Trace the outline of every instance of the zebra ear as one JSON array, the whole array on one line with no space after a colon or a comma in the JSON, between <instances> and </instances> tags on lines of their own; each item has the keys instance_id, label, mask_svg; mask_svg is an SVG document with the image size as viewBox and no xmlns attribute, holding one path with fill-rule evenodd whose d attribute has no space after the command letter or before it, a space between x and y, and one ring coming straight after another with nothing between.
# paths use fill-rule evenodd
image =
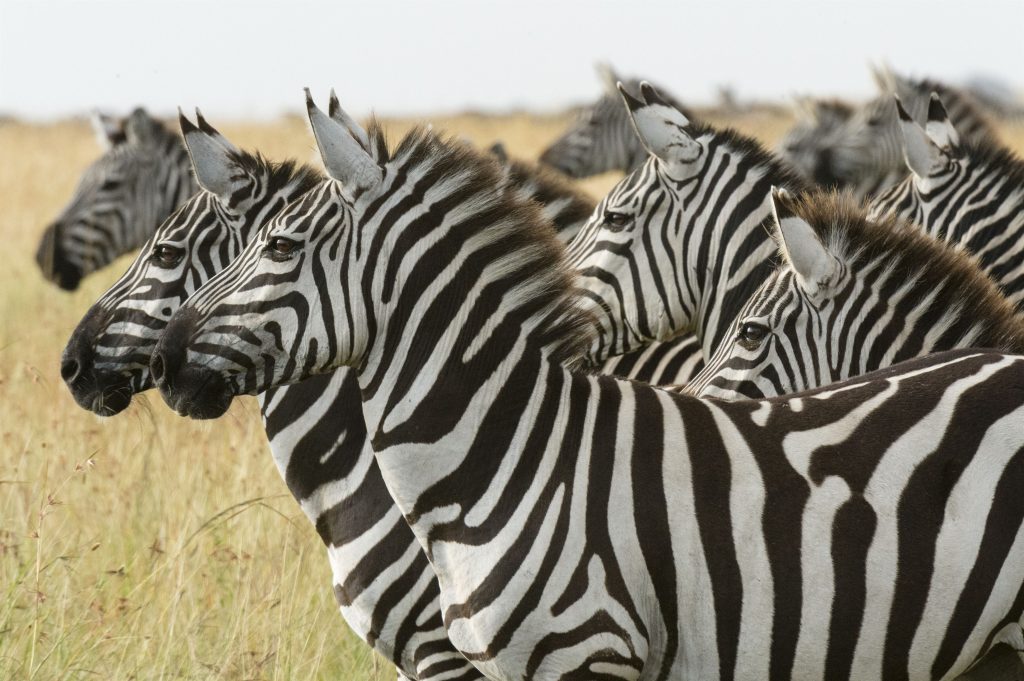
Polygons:
<instances>
[{"instance_id":1,"label":"zebra ear","mask_svg":"<svg viewBox=\"0 0 1024 681\"><path fill-rule=\"evenodd\" d=\"M344 126L365 151L370 152L370 145L368 136L365 130L346 112L341 108L340 103L333 88L330 93L328 114L331 118Z\"/></svg>"},{"instance_id":2,"label":"zebra ear","mask_svg":"<svg viewBox=\"0 0 1024 681\"><path fill-rule=\"evenodd\" d=\"M308 87L306 91L307 110L312 130L328 175L342 184L347 198L353 200L361 191L376 185L381 181L383 173L381 168L367 152L349 129L319 109L314 103Z\"/></svg>"},{"instance_id":3,"label":"zebra ear","mask_svg":"<svg viewBox=\"0 0 1024 681\"><path fill-rule=\"evenodd\" d=\"M125 142L126 139L123 120L115 117L103 114L97 110L92 110L90 117L90 121L98 142L103 149L107 150Z\"/></svg>"},{"instance_id":4,"label":"zebra ear","mask_svg":"<svg viewBox=\"0 0 1024 681\"><path fill-rule=\"evenodd\" d=\"M618 84L621 79L609 63L603 62L596 62L595 67L598 77L605 89L607 94L614 96L618 91Z\"/></svg>"},{"instance_id":5,"label":"zebra ear","mask_svg":"<svg viewBox=\"0 0 1024 681\"><path fill-rule=\"evenodd\" d=\"M869 66L874 80L881 94L892 94L896 92L897 83L897 79L891 68L888 64L879 65L871 64Z\"/></svg>"},{"instance_id":6,"label":"zebra ear","mask_svg":"<svg viewBox=\"0 0 1024 681\"><path fill-rule=\"evenodd\" d=\"M810 294L816 294L828 286L837 268L837 261L824 245L811 225L796 214L794 197L783 189L773 187L771 191L772 209L778 229L778 240L782 254L798 276L799 283Z\"/></svg>"},{"instance_id":7,"label":"zebra ear","mask_svg":"<svg viewBox=\"0 0 1024 681\"><path fill-rule=\"evenodd\" d=\"M627 108L634 127L642 143L648 151L667 164L676 166L691 163L701 155L701 146L687 131L690 122L683 114L662 98L650 84L645 81L640 84L640 99L632 97L620 81L618 88Z\"/></svg>"},{"instance_id":8,"label":"zebra ear","mask_svg":"<svg viewBox=\"0 0 1024 681\"><path fill-rule=\"evenodd\" d=\"M161 124L150 116L146 110L140 107L135 109L129 116L123 126L127 143L142 145L154 144L161 138L162 128Z\"/></svg>"},{"instance_id":9,"label":"zebra ear","mask_svg":"<svg viewBox=\"0 0 1024 681\"><path fill-rule=\"evenodd\" d=\"M929 138L941 149L945 151L952 151L958 149L960 145L959 135L952 123L938 93L932 92L930 98L927 120L925 130Z\"/></svg>"},{"instance_id":10,"label":"zebra ear","mask_svg":"<svg viewBox=\"0 0 1024 681\"><path fill-rule=\"evenodd\" d=\"M191 123L179 109L179 122L197 181L202 188L218 196L222 201L226 201L238 187L238 176L245 173L238 166L236 159L241 152L229 141L208 123L197 108L196 113L198 126Z\"/></svg>"},{"instance_id":11,"label":"zebra ear","mask_svg":"<svg viewBox=\"0 0 1024 681\"><path fill-rule=\"evenodd\" d=\"M903 138L904 155L907 166L915 176L923 178L946 166L948 159L943 151L911 117L897 97L896 99L897 111Z\"/></svg>"}]
</instances>

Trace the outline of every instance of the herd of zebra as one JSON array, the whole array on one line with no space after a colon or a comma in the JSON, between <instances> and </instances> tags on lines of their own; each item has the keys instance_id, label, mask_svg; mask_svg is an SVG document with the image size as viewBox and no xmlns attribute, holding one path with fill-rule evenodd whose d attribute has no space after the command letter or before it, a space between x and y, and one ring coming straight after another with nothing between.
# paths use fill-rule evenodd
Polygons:
<instances>
[{"instance_id":1,"label":"herd of zebra","mask_svg":"<svg viewBox=\"0 0 1024 681\"><path fill-rule=\"evenodd\" d=\"M406 679L829 679L1017 678L1024 656L1024 164L1003 146L980 110L958 89L882 71L879 97L863 105L813 101L774 153L740 133L701 121L659 87L608 73L609 91L533 164L419 127L391 145L378 121L363 127L331 95L326 112L306 93L309 122L324 167L273 161L235 146L200 115L179 115L181 138L138 109L126 119L97 119L107 152L88 169L65 212L45 233L36 257L46 276L66 290L132 248L142 249L127 271L87 312L65 347L60 373L80 407L108 417L126 409L134 394L155 387L179 415L216 419L239 394L256 394L275 465L326 546L337 601L346 623ZM572 180L610 170L626 173L597 205Z\"/></svg>"}]
</instances>

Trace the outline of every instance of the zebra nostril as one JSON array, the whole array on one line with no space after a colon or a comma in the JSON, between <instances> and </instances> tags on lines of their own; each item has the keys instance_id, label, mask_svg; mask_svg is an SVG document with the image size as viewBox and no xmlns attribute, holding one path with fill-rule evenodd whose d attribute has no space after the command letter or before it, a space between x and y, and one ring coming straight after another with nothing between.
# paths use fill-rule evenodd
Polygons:
<instances>
[{"instance_id":1,"label":"zebra nostril","mask_svg":"<svg viewBox=\"0 0 1024 681\"><path fill-rule=\"evenodd\" d=\"M80 369L80 364L76 359L70 358L65 358L61 364L61 378L67 383L72 383L79 377Z\"/></svg>"},{"instance_id":2,"label":"zebra nostril","mask_svg":"<svg viewBox=\"0 0 1024 681\"><path fill-rule=\"evenodd\" d=\"M150 365L150 370L153 380L158 384L163 382L165 371L165 364L161 353L158 352L152 357Z\"/></svg>"}]
</instances>

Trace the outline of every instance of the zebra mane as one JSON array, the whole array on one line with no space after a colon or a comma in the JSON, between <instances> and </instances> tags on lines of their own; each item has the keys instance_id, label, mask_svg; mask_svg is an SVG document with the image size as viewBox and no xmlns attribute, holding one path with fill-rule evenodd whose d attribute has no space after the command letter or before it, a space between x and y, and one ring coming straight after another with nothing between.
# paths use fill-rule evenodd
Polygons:
<instances>
[{"instance_id":1,"label":"zebra mane","mask_svg":"<svg viewBox=\"0 0 1024 681\"><path fill-rule=\"evenodd\" d=\"M461 234L476 256L490 259L479 271L488 270L491 282L500 282L507 307L523 311L528 319L538 320L534 336L550 351L553 360L577 367L591 342L595 326L591 316L577 305L574 283L575 272L566 261L564 248L550 222L544 218L540 204L505 190L502 167L494 156L482 153L459 139L443 135L423 126L412 128L393 149L388 145L382 126L372 120L367 131L378 162L387 158L386 173L408 173L422 167L434 186L451 180L459 183L460 204L472 208L471 231L452 230L451 235Z\"/></svg>"},{"instance_id":2,"label":"zebra mane","mask_svg":"<svg viewBox=\"0 0 1024 681\"><path fill-rule=\"evenodd\" d=\"M843 262L849 270L856 272L870 262L884 262L884 268L914 273L913 284L923 300L927 294L937 293L930 303L930 309L940 312L954 311L982 322L975 346L1024 353L1024 319L991 278L981 269L975 257L966 251L949 247L911 223L892 215L869 220L864 209L850 193L819 190L801 195L792 201L794 212L809 224L829 251Z\"/></svg>"},{"instance_id":3,"label":"zebra mane","mask_svg":"<svg viewBox=\"0 0 1024 681\"><path fill-rule=\"evenodd\" d=\"M767 175L773 178L773 183L801 193L808 191L812 185L785 160L776 154L768 150L756 139L730 127L718 128L704 121L690 121L687 131L694 139L710 134L723 145L740 153L756 165L767 169Z\"/></svg>"},{"instance_id":4,"label":"zebra mane","mask_svg":"<svg viewBox=\"0 0 1024 681\"><path fill-rule=\"evenodd\" d=\"M843 118L848 118L854 113L855 109L854 105L847 101L837 98L827 98L823 99L815 100L815 104L819 109L836 113Z\"/></svg>"},{"instance_id":5,"label":"zebra mane","mask_svg":"<svg viewBox=\"0 0 1024 681\"><path fill-rule=\"evenodd\" d=\"M279 162L268 160L262 153L240 150L229 154L230 159L242 169L253 176L258 177L266 174L271 187L280 187L293 182L298 182L298 187L303 194L313 188L316 184L324 179L324 175L317 169L305 163L300 163L292 159Z\"/></svg>"},{"instance_id":6,"label":"zebra mane","mask_svg":"<svg viewBox=\"0 0 1024 681\"><path fill-rule=\"evenodd\" d=\"M960 144L956 154L957 157L966 157L972 166L981 166L997 170L996 175L1008 186L1018 191L1024 187L1024 160L1020 157L1010 148L994 140L977 143L968 141Z\"/></svg>"},{"instance_id":7,"label":"zebra mane","mask_svg":"<svg viewBox=\"0 0 1024 681\"><path fill-rule=\"evenodd\" d=\"M558 171L540 163L532 163L518 159L509 158L502 161L511 183L516 186L530 186L533 190L533 200L543 204L548 204L560 198L571 197L574 208L575 218L583 221L593 212L594 201L580 186Z\"/></svg>"}]
</instances>

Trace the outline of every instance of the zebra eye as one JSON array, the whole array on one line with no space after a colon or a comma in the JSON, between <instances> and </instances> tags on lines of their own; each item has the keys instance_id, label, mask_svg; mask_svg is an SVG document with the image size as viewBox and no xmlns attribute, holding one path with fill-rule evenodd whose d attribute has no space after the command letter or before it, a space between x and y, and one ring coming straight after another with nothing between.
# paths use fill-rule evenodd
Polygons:
<instances>
[{"instance_id":1,"label":"zebra eye","mask_svg":"<svg viewBox=\"0 0 1024 681\"><path fill-rule=\"evenodd\" d=\"M184 255L184 250L175 246L164 244L157 244L152 251L151 259L153 263L159 266L168 268L173 267L180 263Z\"/></svg>"},{"instance_id":2,"label":"zebra eye","mask_svg":"<svg viewBox=\"0 0 1024 681\"><path fill-rule=\"evenodd\" d=\"M292 254L297 248L299 244L293 240L283 237L278 236L269 238L265 250L273 259L282 259Z\"/></svg>"},{"instance_id":3,"label":"zebra eye","mask_svg":"<svg viewBox=\"0 0 1024 681\"><path fill-rule=\"evenodd\" d=\"M603 221L610 231L614 232L618 232L624 229L632 222L632 216L624 213L606 210L603 217Z\"/></svg>"},{"instance_id":4,"label":"zebra eye","mask_svg":"<svg viewBox=\"0 0 1024 681\"><path fill-rule=\"evenodd\" d=\"M754 349L762 344L769 335L770 331L768 327L762 324L753 322L746 322L741 325L738 334L738 340L740 344L748 349Z\"/></svg>"},{"instance_id":5,"label":"zebra eye","mask_svg":"<svg viewBox=\"0 0 1024 681\"><path fill-rule=\"evenodd\" d=\"M112 191L118 188L120 184L120 180L114 179L109 179L104 181L100 188L100 191Z\"/></svg>"}]
</instances>

